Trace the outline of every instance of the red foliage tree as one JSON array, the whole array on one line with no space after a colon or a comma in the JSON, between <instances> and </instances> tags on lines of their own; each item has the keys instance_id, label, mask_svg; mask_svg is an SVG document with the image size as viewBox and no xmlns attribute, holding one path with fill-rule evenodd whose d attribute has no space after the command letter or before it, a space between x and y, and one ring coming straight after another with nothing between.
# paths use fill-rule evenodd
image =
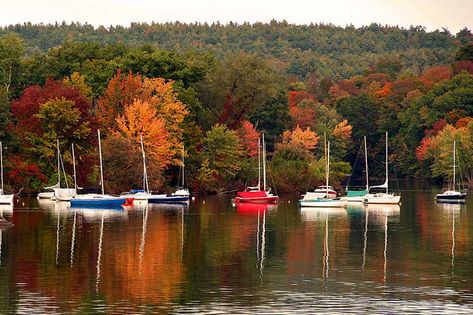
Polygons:
<instances>
[{"instance_id":1,"label":"red foliage tree","mask_svg":"<svg viewBox=\"0 0 473 315\"><path fill-rule=\"evenodd\" d=\"M241 142L246 150L249 157L252 157L258 154L258 139L260 138L260 134L254 127L252 123L246 120L244 120L241 125L241 127L238 131L239 136L241 140Z\"/></svg>"},{"instance_id":2,"label":"red foliage tree","mask_svg":"<svg viewBox=\"0 0 473 315\"><path fill-rule=\"evenodd\" d=\"M91 105L87 98L81 94L81 93L77 88L65 85L63 82L50 79L48 79L43 87L36 85L26 88L20 98L13 102L12 101L11 110L17 122L15 126L14 131L17 135L21 136L28 133L42 134L39 118L35 116L38 112L40 106L50 100L63 98L74 102L76 108L80 111L81 115L84 119L90 119L89 113L90 111Z\"/></svg>"},{"instance_id":3,"label":"red foliage tree","mask_svg":"<svg viewBox=\"0 0 473 315\"><path fill-rule=\"evenodd\" d=\"M108 129L115 124L115 119L118 115L122 115L126 105L132 104L135 99L141 94L143 81L141 75L131 73L123 74L119 70L109 81L103 96L98 99L96 113L97 113L97 117L101 125Z\"/></svg>"},{"instance_id":4,"label":"red foliage tree","mask_svg":"<svg viewBox=\"0 0 473 315\"><path fill-rule=\"evenodd\" d=\"M451 68L447 66L436 66L434 67L428 68L428 69L424 71L420 78L421 82L428 88L432 88L435 84L444 80L447 80L451 78L453 74Z\"/></svg>"},{"instance_id":5,"label":"red foliage tree","mask_svg":"<svg viewBox=\"0 0 473 315\"><path fill-rule=\"evenodd\" d=\"M463 61L459 61L454 64L453 66L453 70L454 74L458 74L462 72L466 72L472 74L473 74L473 63L472 61L464 60Z\"/></svg>"}]
</instances>

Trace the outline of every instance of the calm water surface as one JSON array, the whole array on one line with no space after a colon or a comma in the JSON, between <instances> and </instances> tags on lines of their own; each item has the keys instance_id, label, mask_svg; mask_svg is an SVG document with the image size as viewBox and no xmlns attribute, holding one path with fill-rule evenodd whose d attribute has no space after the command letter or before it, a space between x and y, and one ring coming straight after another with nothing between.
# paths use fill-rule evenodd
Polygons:
<instances>
[{"instance_id":1,"label":"calm water surface","mask_svg":"<svg viewBox=\"0 0 473 315\"><path fill-rule=\"evenodd\" d=\"M2 215L15 226L1 228L0 249L0 313L167 313L273 313L352 312L391 313L396 312L473 313L473 201L470 196L466 205L443 205L432 202L437 188L422 184L407 184L403 193L401 206L350 207L345 210L300 210L296 204L297 196L284 196L281 205L269 207L261 206L232 207L229 197L205 197L195 200L189 207L169 206L151 206L122 211L72 210L65 204L39 203L22 199L13 211L4 208Z\"/></svg>"}]
</instances>

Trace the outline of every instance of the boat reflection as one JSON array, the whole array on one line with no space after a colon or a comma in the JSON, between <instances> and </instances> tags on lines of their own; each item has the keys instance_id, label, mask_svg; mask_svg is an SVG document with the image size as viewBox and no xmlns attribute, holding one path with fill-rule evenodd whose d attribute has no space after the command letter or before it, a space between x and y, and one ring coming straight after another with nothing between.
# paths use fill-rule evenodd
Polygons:
<instances>
[{"instance_id":1,"label":"boat reflection","mask_svg":"<svg viewBox=\"0 0 473 315\"><path fill-rule=\"evenodd\" d=\"M68 214L72 215L76 212L82 216L86 222L99 222L103 220L108 221L106 222L113 221L128 221L128 212L122 209L97 209L79 208L69 209Z\"/></svg>"},{"instance_id":2,"label":"boat reflection","mask_svg":"<svg viewBox=\"0 0 473 315\"><path fill-rule=\"evenodd\" d=\"M5 219L5 217L11 217L13 214L13 205L11 204L2 204L4 205L0 205L0 218Z\"/></svg>"},{"instance_id":3,"label":"boat reflection","mask_svg":"<svg viewBox=\"0 0 473 315\"><path fill-rule=\"evenodd\" d=\"M277 209L278 205L276 204L263 204L241 203L237 203L236 206L237 211L239 214L248 215L259 215L260 213L264 213L269 211L273 211Z\"/></svg>"},{"instance_id":4,"label":"boat reflection","mask_svg":"<svg viewBox=\"0 0 473 315\"><path fill-rule=\"evenodd\" d=\"M347 212L345 208L323 208L305 207L301 207L300 209L301 215L301 219L304 221L321 221L325 220L329 217L339 217L343 216L345 217L347 216Z\"/></svg>"},{"instance_id":5,"label":"boat reflection","mask_svg":"<svg viewBox=\"0 0 473 315\"><path fill-rule=\"evenodd\" d=\"M48 199L38 199L38 202L39 208L52 212L68 212L69 210L70 203L69 202L59 201L55 201Z\"/></svg>"},{"instance_id":6,"label":"boat reflection","mask_svg":"<svg viewBox=\"0 0 473 315\"><path fill-rule=\"evenodd\" d=\"M451 260L452 274L454 273L455 257L455 245L456 247L455 238L455 225L456 221L460 218L462 208L464 208L466 204L442 203L436 203L436 206L441 209L446 217L446 220L451 221Z\"/></svg>"},{"instance_id":7,"label":"boat reflection","mask_svg":"<svg viewBox=\"0 0 473 315\"><path fill-rule=\"evenodd\" d=\"M384 225L385 218L389 217L390 221L397 222L400 220L400 206L395 204L369 204L365 206L365 211L368 211L373 219L371 221L373 224Z\"/></svg>"}]
</instances>

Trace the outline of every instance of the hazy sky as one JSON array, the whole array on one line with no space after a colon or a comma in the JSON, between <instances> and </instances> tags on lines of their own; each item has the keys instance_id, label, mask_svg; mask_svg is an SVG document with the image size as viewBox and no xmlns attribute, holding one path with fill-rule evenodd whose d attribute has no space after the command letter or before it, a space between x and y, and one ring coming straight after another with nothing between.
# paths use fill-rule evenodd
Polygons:
<instances>
[{"instance_id":1,"label":"hazy sky","mask_svg":"<svg viewBox=\"0 0 473 315\"><path fill-rule=\"evenodd\" d=\"M169 21L196 22L211 22L218 21L225 23L230 21L241 22L267 22L272 19L281 20L299 24L314 22L324 22L343 26L353 23L356 27L376 22L383 24L396 25L407 27L411 25L424 25L429 31L446 27L453 33L464 27L473 28L473 0L307 0L232 0L95 0L0 0L0 26L30 21L34 23L46 23L78 21L82 23L87 22L96 26L101 25L109 26L118 24L128 26L130 22L165 22Z\"/></svg>"}]
</instances>

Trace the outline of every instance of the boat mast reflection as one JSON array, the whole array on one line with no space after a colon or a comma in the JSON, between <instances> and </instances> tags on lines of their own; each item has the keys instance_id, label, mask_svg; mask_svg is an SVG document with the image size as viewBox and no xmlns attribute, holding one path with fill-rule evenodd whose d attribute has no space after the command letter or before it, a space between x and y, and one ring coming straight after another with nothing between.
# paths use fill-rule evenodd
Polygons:
<instances>
[{"instance_id":1,"label":"boat mast reflection","mask_svg":"<svg viewBox=\"0 0 473 315\"><path fill-rule=\"evenodd\" d=\"M330 256L329 247L329 242L328 238L329 234L328 215L328 213L327 212L325 219L325 226L324 245L323 265L322 276L323 279L328 279L330 266L329 265L329 254Z\"/></svg>"},{"instance_id":2,"label":"boat mast reflection","mask_svg":"<svg viewBox=\"0 0 473 315\"><path fill-rule=\"evenodd\" d=\"M75 209L74 210L73 219L72 236L71 241L70 260L70 265L71 269L73 267L74 257L75 241L76 225L77 213Z\"/></svg>"},{"instance_id":3,"label":"boat mast reflection","mask_svg":"<svg viewBox=\"0 0 473 315\"><path fill-rule=\"evenodd\" d=\"M365 265L366 245L367 240L368 218L368 212L371 212L377 220L373 221L383 224L384 232L384 237L383 260L383 284L386 285L387 271L387 266L388 226L388 217L398 217L400 213L400 205L380 204L370 204L366 205L365 212L366 210L365 229L365 242L363 260L363 265L362 269L364 270Z\"/></svg>"},{"instance_id":4,"label":"boat mast reflection","mask_svg":"<svg viewBox=\"0 0 473 315\"><path fill-rule=\"evenodd\" d=\"M101 263L102 245L103 239L104 219L104 212L102 212L101 219L100 233L99 240L98 252L97 259L97 270L96 287L96 291L98 294L98 290L100 281Z\"/></svg>"},{"instance_id":5,"label":"boat mast reflection","mask_svg":"<svg viewBox=\"0 0 473 315\"><path fill-rule=\"evenodd\" d=\"M146 232L147 228L148 214L148 207L147 205L144 209L142 216L143 217L142 232L140 243L139 252L139 269L141 273L142 267L142 262L144 254Z\"/></svg>"},{"instance_id":6,"label":"boat mast reflection","mask_svg":"<svg viewBox=\"0 0 473 315\"><path fill-rule=\"evenodd\" d=\"M369 214L369 210L367 208L365 211L365 219L364 236L363 255L362 265L362 269L363 273L365 271L366 261L366 257L367 241L368 223Z\"/></svg>"},{"instance_id":7,"label":"boat mast reflection","mask_svg":"<svg viewBox=\"0 0 473 315\"><path fill-rule=\"evenodd\" d=\"M263 272L264 268L265 252L265 223L266 211L262 211L263 213L261 220L260 219L261 215L259 210L257 213L258 214L257 218L258 222L257 229L256 241L257 245L256 251L257 255L256 268L259 269L260 273L260 281L262 285L263 283L263 276L264 276ZM260 230L260 220L261 222L261 233ZM260 240L260 236L261 238L261 243Z\"/></svg>"}]
</instances>

